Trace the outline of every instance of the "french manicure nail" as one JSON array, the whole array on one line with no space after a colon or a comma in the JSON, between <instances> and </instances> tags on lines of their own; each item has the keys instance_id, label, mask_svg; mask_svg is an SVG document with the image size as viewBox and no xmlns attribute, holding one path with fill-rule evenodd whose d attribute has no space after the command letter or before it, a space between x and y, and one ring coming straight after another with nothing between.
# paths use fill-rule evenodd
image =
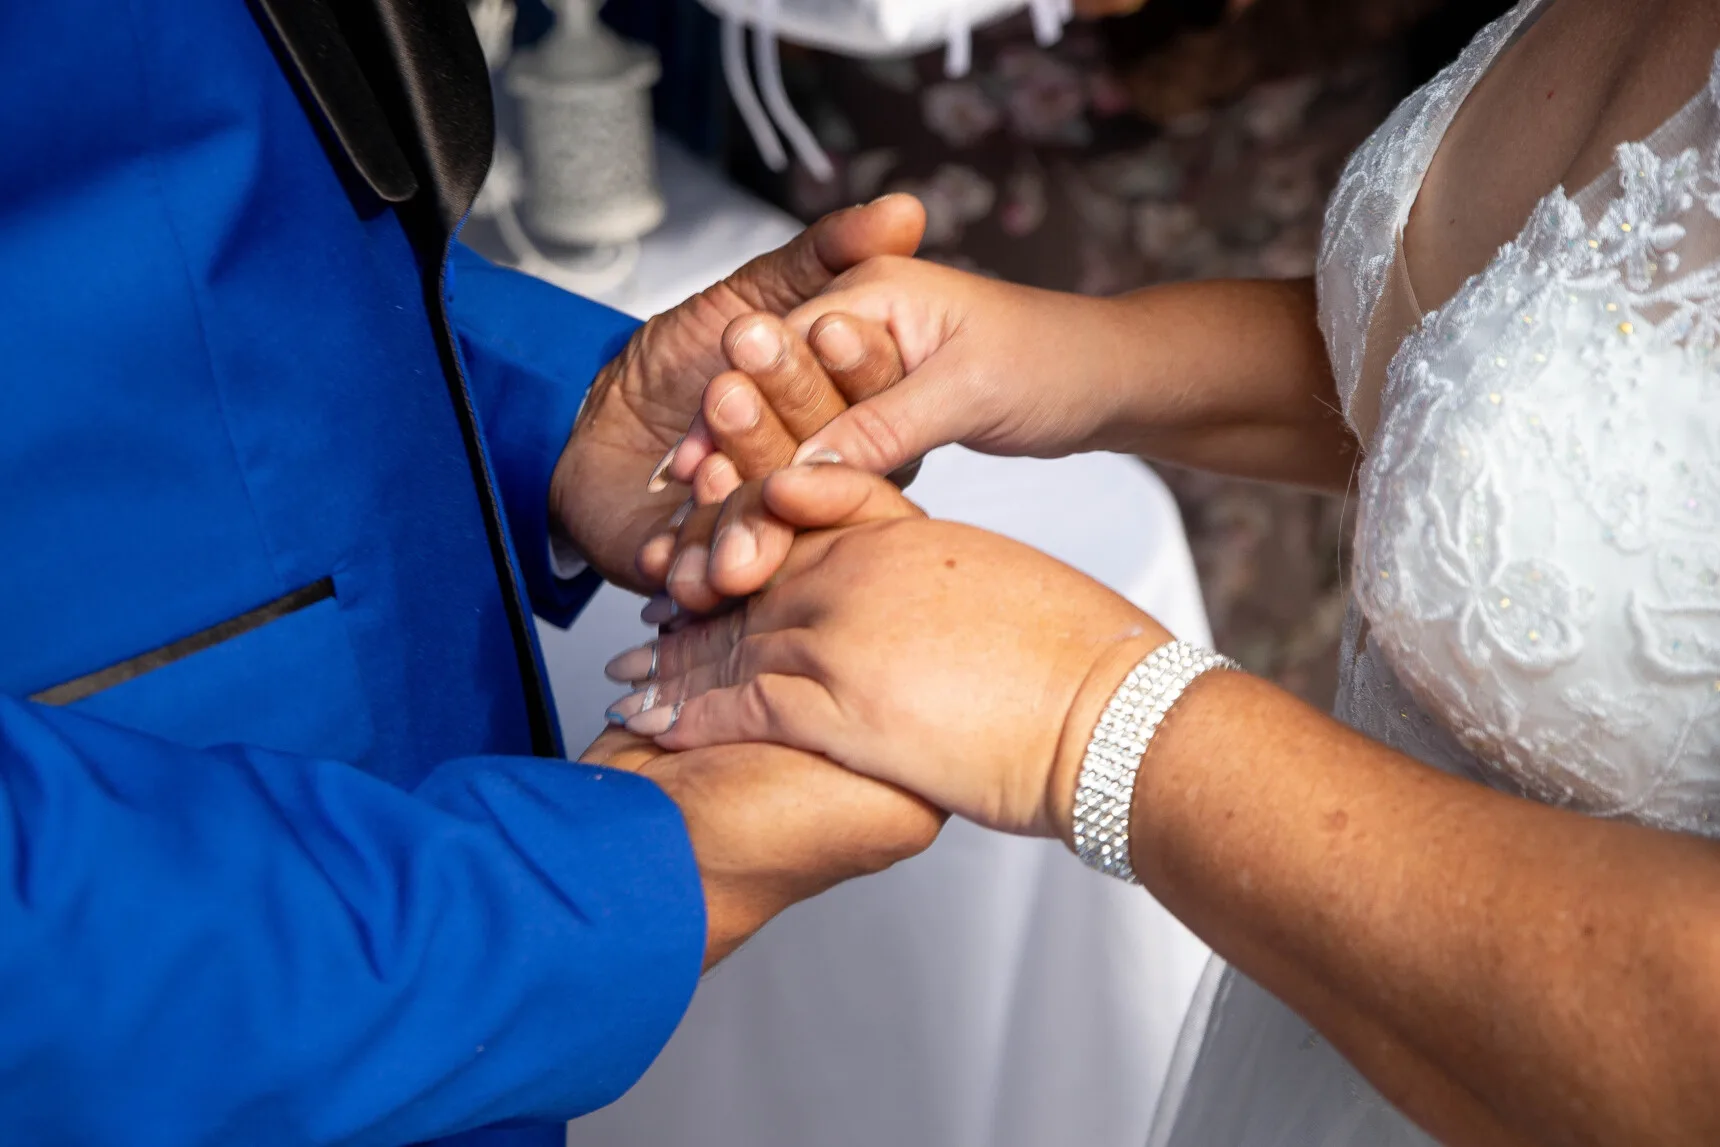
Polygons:
<instances>
[{"instance_id":1,"label":"french manicure nail","mask_svg":"<svg viewBox=\"0 0 1720 1147\"><path fill-rule=\"evenodd\" d=\"M717 538L713 552L713 558L717 564L733 569L750 564L758 557L759 549L753 530L747 526L738 524L728 528Z\"/></svg>"},{"instance_id":2,"label":"french manicure nail","mask_svg":"<svg viewBox=\"0 0 1720 1147\"><path fill-rule=\"evenodd\" d=\"M685 440L683 435L668 451L654 469L648 480L647 489L648 493L659 493L668 488L670 481L668 472L680 447Z\"/></svg>"},{"instance_id":3,"label":"french manicure nail","mask_svg":"<svg viewBox=\"0 0 1720 1147\"><path fill-rule=\"evenodd\" d=\"M664 735L674 727L680 718L682 706L679 702L671 706L664 706L649 708L627 722L626 727L629 731L641 736L656 737Z\"/></svg>"},{"instance_id":4,"label":"french manicure nail","mask_svg":"<svg viewBox=\"0 0 1720 1147\"><path fill-rule=\"evenodd\" d=\"M609 679L618 683L631 683L651 680L657 676L659 652L659 642L653 641L617 655L606 666L604 672Z\"/></svg>"},{"instance_id":5,"label":"french manicure nail","mask_svg":"<svg viewBox=\"0 0 1720 1147\"><path fill-rule=\"evenodd\" d=\"M679 608L672 598L666 594L658 594L651 598L641 612L641 621L648 625L664 625L677 615Z\"/></svg>"},{"instance_id":6,"label":"french manicure nail","mask_svg":"<svg viewBox=\"0 0 1720 1147\"><path fill-rule=\"evenodd\" d=\"M658 685L652 684L642 690L638 690L619 699L606 710L606 719L614 724L626 725L629 721L652 708L658 694Z\"/></svg>"},{"instance_id":7,"label":"french manicure nail","mask_svg":"<svg viewBox=\"0 0 1720 1147\"><path fill-rule=\"evenodd\" d=\"M793 459L792 465L800 466L834 464L841 464L843 460L840 454L828 447L820 446L809 448L809 444L803 446Z\"/></svg>"}]
</instances>

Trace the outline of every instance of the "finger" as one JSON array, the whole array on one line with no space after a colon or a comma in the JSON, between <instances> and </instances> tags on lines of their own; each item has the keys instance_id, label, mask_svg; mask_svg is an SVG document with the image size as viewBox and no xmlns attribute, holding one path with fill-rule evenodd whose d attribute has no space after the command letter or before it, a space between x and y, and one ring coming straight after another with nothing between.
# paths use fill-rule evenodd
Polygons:
<instances>
[{"instance_id":1,"label":"finger","mask_svg":"<svg viewBox=\"0 0 1720 1147\"><path fill-rule=\"evenodd\" d=\"M724 598L710 588L707 577L710 541L720 509L720 504L695 508L683 523L676 538L675 555L670 565L665 584L667 593L683 610L697 614L712 612L723 603Z\"/></svg>"},{"instance_id":2,"label":"finger","mask_svg":"<svg viewBox=\"0 0 1720 1147\"><path fill-rule=\"evenodd\" d=\"M578 758L579 763L631 772L638 772L663 752L649 739L613 726L604 731Z\"/></svg>"},{"instance_id":3,"label":"finger","mask_svg":"<svg viewBox=\"0 0 1720 1147\"><path fill-rule=\"evenodd\" d=\"M717 449L701 408L695 417L687 432L670 451L661 465L660 474L664 481L671 480L685 484L691 482L700 463Z\"/></svg>"},{"instance_id":4,"label":"finger","mask_svg":"<svg viewBox=\"0 0 1720 1147\"><path fill-rule=\"evenodd\" d=\"M765 676L806 678L816 668L808 655L804 633L776 633L748 634L745 622L738 624L719 622L697 623L700 634L685 640L669 636L658 641L658 662L666 667L693 658L680 673L668 673L647 682L613 704L606 712L606 719L636 734L655 737L668 730L678 719L686 704L706 693L731 688Z\"/></svg>"},{"instance_id":5,"label":"finger","mask_svg":"<svg viewBox=\"0 0 1720 1147\"><path fill-rule=\"evenodd\" d=\"M732 598L746 597L761 590L782 566L793 544L795 529L768 510L765 504L762 484L756 481L745 484L725 501L714 529L707 576L712 589Z\"/></svg>"},{"instance_id":6,"label":"finger","mask_svg":"<svg viewBox=\"0 0 1720 1147\"><path fill-rule=\"evenodd\" d=\"M934 362L909 375L904 381L838 415L831 424L802 442L794 461L801 462L820 451L832 451L850 465L877 474L893 474L928 454L935 448L959 440L964 431L960 420L965 412L949 399L956 390Z\"/></svg>"},{"instance_id":7,"label":"finger","mask_svg":"<svg viewBox=\"0 0 1720 1147\"><path fill-rule=\"evenodd\" d=\"M766 479L762 485L763 506L788 526L803 529L831 529L897 519L926 517L925 513L888 480L844 465L801 465L784 470Z\"/></svg>"},{"instance_id":8,"label":"finger","mask_svg":"<svg viewBox=\"0 0 1720 1147\"><path fill-rule=\"evenodd\" d=\"M822 428L850 404L864 400L902 381L906 370L898 347L885 324L853 315L832 313L814 320L808 335L816 365L828 379L828 388L819 385L813 368L797 362L771 371L761 366L771 405L790 414L790 434L796 441ZM724 452L724 436L712 432L709 413L726 398L740 376L730 372L716 378L707 386L700 409L687 433L671 451L659 472L670 480L697 485L700 469L713 454ZM748 434L757 444L737 451L745 456L741 477L756 477L787 464L776 440L763 428L753 431L749 408L742 404L731 411L727 434ZM794 397L797 391L812 388L810 399ZM786 391L780 402L772 396ZM763 460L759 465L752 464L755 456ZM898 481L904 486L912 475ZM761 393L754 380L754 394Z\"/></svg>"},{"instance_id":9,"label":"finger","mask_svg":"<svg viewBox=\"0 0 1720 1147\"><path fill-rule=\"evenodd\" d=\"M635 567L643 583L649 588L659 588L664 585L675 554L675 533L663 533L648 539L642 546L635 558Z\"/></svg>"},{"instance_id":10,"label":"finger","mask_svg":"<svg viewBox=\"0 0 1720 1147\"><path fill-rule=\"evenodd\" d=\"M747 614L746 609L735 609L712 618L698 620L678 631L663 634L649 642L619 654L604 667L605 676L612 681L639 686L649 682L677 677L703 665L721 662L729 657L746 634Z\"/></svg>"},{"instance_id":11,"label":"finger","mask_svg":"<svg viewBox=\"0 0 1720 1147\"><path fill-rule=\"evenodd\" d=\"M701 464L693 479L694 501L701 505L720 505L742 485L743 480L735 464L726 454L717 453L708 457Z\"/></svg>"},{"instance_id":12,"label":"finger","mask_svg":"<svg viewBox=\"0 0 1720 1147\"><path fill-rule=\"evenodd\" d=\"M801 441L812 430L799 430L797 424L805 424L804 408L795 411L794 401L774 385L780 378L767 385L763 379L737 370L718 375L704 391L702 413L711 431L716 450L731 459L741 480L760 477L788 465ZM820 429L847 405L819 367L816 385L828 393L814 400L825 408L821 420L813 429ZM794 421L788 421L792 409Z\"/></svg>"},{"instance_id":13,"label":"finger","mask_svg":"<svg viewBox=\"0 0 1720 1147\"><path fill-rule=\"evenodd\" d=\"M782 314L824 289L836 275L876 255L914 255L924 234L926 222L925 208L913 196L897 194L825 216L783 247L755 259L724 280L720 287L740 297L752 309Z\"/></svg>"},{"instance_id":14,"label":"finger","mask_svg":"<svg viewBox=\"0 0 1720 1147\"><path fill-rule=\"evenodd\" d=\"M635 568L644 584L652 588L659 588L664 585L674 556L676 532L694 508L694 503L689 499L668 520L666 530L647 539L635 556Z\"/></svg>"},{"instance_id":15,"label":"finger","mask_svg":"<svg viewBox=\"0 0 1720 1147\"><path fill-rule=\"evenodd\" d=\"M654 737L660 746L675 751L719 744L765 741L821 754L842 744L846 720L829 691L809 677L787 674L764 673L738 684L690 696L671 707L659 708L654 715L635 718L629 725L630 731Z\"/></svg>"},{"instance_id":16,"label":"finger","mask_svg":"<svg viewBox=\"0 0 1720 1147\"><path fill-rule=\"evenodd\" d=\"M653 641L619 655L606 666L605 673L612 680L642 686L646 683L684 675L699 667L723 663L730 658L746 635L747 610L737 609L714 618L698 620L679 630L663 634Z\"/></svg>"},{"instance_id":17,"label":"finger","mask_svg":"<svg viewBox=\"0 0 1720 1147\"><path fill-rule=\"evenodd\" d=\"M751 376L767 403L798 442L826 425L849 405L808 344L792 334L781 319L773 315L749 315L733 321L724 333L723 347L732 365ZM746 477L762 476L743 467Z\"/></svg>"},{"instance_id":18,"label":"finger","mask_svg":"<svg viewBox=\"0 0 1720 1147\"><path fill-rule=\"evenodd\" d=\"M685 674L675 678L647 682L641 687L614 702L606 711L605 717L611 726L624 729L631 734L650 737L667 730L677 719L688 699L727 685L721 664L696 667Z\"/></svg>"},{"instance_id":19,"label":"finger","mask_svg":"<svg viewBox=\"0 0 1720 1147\"><path fill-rule=\"evenodd\" d=\"M906 374L898 345L885 325L842 313L822 315L809 330L809 342L821 363L850 404L858 404L898 384ZM899 487L906 488L917 478L923 458L916 458L889 472L889 478Z\"/></svg>"},{"instance_id":20,"label":"finger","mask_svg":"<svg viewBox=\"0 0 1720 1147\"><path fill-rule=\"evenodd\" d=\"M885 326L850 315L832 312L814 321L807 339L820 363L848 404L858 403L885 390L901 381L905 373L899 349Z\"/></svg>"}]
</instances>

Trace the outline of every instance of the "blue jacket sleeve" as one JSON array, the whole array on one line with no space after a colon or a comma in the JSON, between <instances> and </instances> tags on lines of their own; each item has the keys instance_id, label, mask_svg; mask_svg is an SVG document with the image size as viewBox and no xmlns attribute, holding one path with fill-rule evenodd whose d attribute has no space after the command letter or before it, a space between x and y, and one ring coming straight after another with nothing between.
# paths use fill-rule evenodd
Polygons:
<instances>
[{"instance_id":1,"label":"blue jacket sleeve","mask_svg":"<svg viewBox=\"0 0 1720 1147\"><path fill-rule=\"evenodd\" d=\"M0 1125L5 1143L197 1147L208 1144L407 1144L501 1121L563 1120L615 1100L644 1071L681 1017L703 963L704 916L700 882L677 808L653 785L629 773L505 757L444 763L411 793L343 764L232 747L195 752L67 712L0 697Z\"/></svg>"},{"instance_id":2,"label":"blue jacket sleeve","mask_svg":"<svg viewBox=\"0 0 1720 1147\"><path fill-rule=\"evenodd\" d=\"M550 479L584 397L598 371L619 353L640 323L630 317L526 275L495 265L457 241L453 246L447 272L447 301L534 611L546 620L563 627L571 622L602 581L593 570L569 581L556 576L549 563L548 498Z\"/></svg>"}]
</instances>

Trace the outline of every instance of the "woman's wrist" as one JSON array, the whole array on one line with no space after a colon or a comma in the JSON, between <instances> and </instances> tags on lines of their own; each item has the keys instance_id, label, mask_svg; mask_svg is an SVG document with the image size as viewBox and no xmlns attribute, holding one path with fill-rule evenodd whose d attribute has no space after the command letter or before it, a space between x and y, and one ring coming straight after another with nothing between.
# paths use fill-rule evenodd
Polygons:
<instances>
[{"instance_id":1,"label":"woman's wrist","mask_svg":"<svg viewBox=\"0 0 1720 1147\"><path fill-rule=\"evenodd\" d=\"M1152 652L1172 639L1170 634L1149 618L1144 619L1140 633L1100 647L1072 695L1047 780L1045 817L1065 844L1074 850L1074 807L1081 770L1092 735L1113 695L1135 667Z\"/></svg>"},{"instance_id":2,"label":"woman's wrist","mask_svg":"<svg viewBox=\"0 0 1720 1147\"><path fill-rule=\"evenodd\" d=\"M1105 449L1243 477L1342 489L1354 462L1354 443L1337 409L1335 386L1316 319L1313 288L1308 282L1206 281L1153 287L1114 299L1116 325L1094 363L1109 373L1089 384L1106 393L1094 397L1105 418L1087 449Z\"/></svg>"}]
</instances>

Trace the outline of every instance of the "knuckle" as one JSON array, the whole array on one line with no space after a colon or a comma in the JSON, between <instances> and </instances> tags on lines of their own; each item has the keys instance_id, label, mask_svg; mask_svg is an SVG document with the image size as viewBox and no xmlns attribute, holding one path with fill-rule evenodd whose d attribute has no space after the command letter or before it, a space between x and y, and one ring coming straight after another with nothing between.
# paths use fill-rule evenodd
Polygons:
<instances>
[{"instance_id":1,"label":"knuckle","mask_svg":"<svg viewBox=\"0 0 1720 1147\"><path fill-rule=\"evenodd\" d=\"M795 357L774 381L772 388L774 400L784 408L797 411L814 408L822 404L826 396L827 383L821 372L816 369L808 358Z\"/></svg>"},{"instance_id":2,"label":"knuckle","mask_svg":"<svg viewBox=\"0 0 1720 1147\"><path fill-rule=\"evenodd\" d=\"M891 466L906 453L904 439L892 422L871 405L863 403L848 410L848 423L850 432L866 456L865 461L872 468Z\"/></svg>"},{"instance_id":3,"label":"knuckle","mask_svg":"<svg viewBox=\"0 0 1720 1147\"><path fill-rule=\"evenodd\" d=\"M761 676L759 669L762 659L762 638L754 634L737 639L730 647L723 663L723 672L726 685L751 685L757 682Z\"/></svg>"},{"instance_id":4,"label":"knuckle","mask_svg":"<svg viewBox=\"0 0 1720 1147\"><path fill-rule=\"evenodd\" d=\"M746 727L756 730L771 730L775 706L769 695L770 689L761 679L754 678L742 686L739 697L741 715Z\"/></svg>"}]
</instances>

